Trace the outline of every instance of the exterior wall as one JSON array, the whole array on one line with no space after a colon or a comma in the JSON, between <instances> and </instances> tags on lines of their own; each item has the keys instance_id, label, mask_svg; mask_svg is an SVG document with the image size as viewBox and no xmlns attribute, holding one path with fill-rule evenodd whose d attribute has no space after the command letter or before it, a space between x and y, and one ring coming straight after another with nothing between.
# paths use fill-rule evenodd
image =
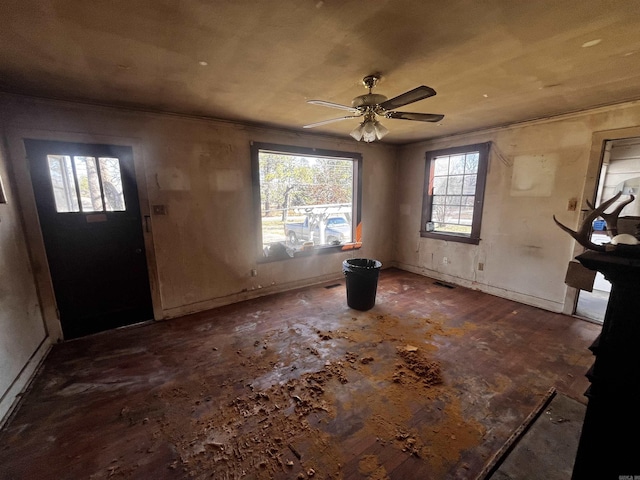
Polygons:
<instances>
[{"instance_id":1,"label":"exterior wall","mask_svg":"<svg viewBox=\"0 0 640 480\"><path fill-rule=\"evenodd\" d=\"M341 277L341 261L352 256L377 258L387 265L391 262L394 212L395 149L379 144L371 145L310 134L303 134L226 122L32 99L8 95L0 98L9 147L23 204L31 248L39 263L46 264L25 157L23 138L37 138L132 145L143 214L149 214L152 205L166 205L167 216L151 215L151 233L146 235L147 248L156 318L168 318L278 291ZM253 200L250 146L252 141L326 149L360 152L363 156L362 206L363 248L347 253L334 253L267 263L257 263L258 241ZM39 289L50 289L50 279L43 273ZM250 275L253 268L259 273L255 278Z\"/></svg>"},{"instance_id":2,"label":"exterior wall","mask_svg":"<svg viewBox=\"0 0 640 480\"><path fill-rule=\"evenodd\" d=\"M580 209L585 207L585 201L594 199L593 173L598 169L599 156L594 158L593 149L601 151L602 145L594 145L595 138L605 138L608 130L629 128L640 125L640 106L637 102L508 127L450 137L403 147L399 153L397 201L398 213L395 261L402 268L557 312L565 310L567 288L564 282L567 264L573 258L575 242L552 222L553 214L566 225L575 229L580 221ZM476 246L419 237L426 151L487 141L492 142L484 205L480 244ZM570 199L578 199L578 208L574 211L567 210ZM483 271L478 268L478 263L484 264Z\"/></svg>"},{"instance_id":3,"label":"exterior wall","mask_svg":"<svg viewBox=\"0 0 640 480\"><path fill-rule=\"evenodd\" d=\"M49 346L43 322L31 264L27 250L18 205L18 200L9 173L9 167L4 150L0 148L0 174L7 198L7 204L0 203L0 422L10 410L18 394L26 385Z\"/></svg>"}]
</instances>

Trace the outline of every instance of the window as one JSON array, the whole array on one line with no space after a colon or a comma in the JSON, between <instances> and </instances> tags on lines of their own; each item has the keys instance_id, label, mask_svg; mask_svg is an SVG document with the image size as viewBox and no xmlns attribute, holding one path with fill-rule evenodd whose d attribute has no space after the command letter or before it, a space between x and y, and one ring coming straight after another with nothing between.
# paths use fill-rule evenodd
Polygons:
<instances>
[{"instance_id":1,"label":"window","mask_svg":"<svg viewBox=\"0 0 640 480\"><path fill-rule=\"evenodd\" d=\"M426 167L421 236L459 242L478 244L479 240L486 174L488 161L489 143L486 143L426 152Z\"/></svg>"},{"instance_id":2,"label":"window","mask_svg":"<svg viewBox=\"0 0 640 480\"><path fill-rule=\"evenodd\" d=\"M102 157L78 156L58 155L47 155L50 176L57 213L77 212L116 211L126 211L119 161L118 158Z\"/></svg>"},{"instance_id":3,"label":"window","mask_svg":"<svg viewBox=\"0 0 640 480\"><path fill-rule=\"evenodd\" d=\"M314 251L331 251L357 248L360 244L360 184L361 156L355 153L331 151L265 144L252 144L255 209L258 214L260 256L265 260L276 260L308 254Z\"/></svg>"}]
</instances>

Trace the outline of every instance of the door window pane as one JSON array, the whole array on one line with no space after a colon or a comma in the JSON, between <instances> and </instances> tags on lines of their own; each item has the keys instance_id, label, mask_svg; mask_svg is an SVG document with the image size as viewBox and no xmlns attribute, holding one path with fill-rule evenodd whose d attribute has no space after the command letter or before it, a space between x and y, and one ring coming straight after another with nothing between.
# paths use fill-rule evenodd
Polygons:
<instances>
[{"instance_id":1,"label":"door window pane","mask_svg":"<svg viewBox=\"0 0 640 480\"><path fill-rule=\"evenodd\" d=\"M120 167L118 158L99 157L100 172L104 194L105 206L107 211L125 211L126 207L123 192L122 181Z\"/></svg>"},{"instance_id":2,"label":"door window pane","mask_svg":"<svg viewBox=\"0 0 640 480\"><path fill-rule=\"evenodd\" d=\"M123 191L122 177L119 159L114 157L104 157L80 156L57 155L49 154L47 159L53 194L57 213L106 211L113 212L126 210L126 204Z\"/></svg>"},{"instance_id":3,"label":"door window pane","mask_svg":"<svg viewBox=\"0 0 640 480\"><path fill-rule=\"evenodd\" d=\"M100 211L104 210L101 197L100 180L97 171L96 161L95 157L76 156L74 160L80 195L81 206L83 212Z\"/></svg>"},{"instance_id":4,"label":"door window pane","mask_svg":"<svg viewBox=\"0 0 640 480\"><path fill-rule=\"evenodd\" d=\"M51 179L56 208L56 212L76 212L80 211L76 190L76 184L73 173L70 156L62 155L47 155L49 170L49 174Z\"/></svg>"}]
</instances>

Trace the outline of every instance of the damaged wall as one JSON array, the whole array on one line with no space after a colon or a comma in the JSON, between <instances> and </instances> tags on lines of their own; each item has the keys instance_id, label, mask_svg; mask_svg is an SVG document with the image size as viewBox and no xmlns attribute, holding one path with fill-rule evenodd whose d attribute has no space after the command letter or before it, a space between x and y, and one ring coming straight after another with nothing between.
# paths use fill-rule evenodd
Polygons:
<instances>
[{"instance_id":1,"label":"damaged wall","mask_svg":"<svg viewBox=\"0 0 640 480\"><path fill-rule=\"evenodd\" d=\"M27 250L18 205L18 201L9 174L9 170L5 152L0 142L0 176L6 197L6 203L0 202L0 422L10 409L17 395L26 385L35 368L48 348L48 344L45 340L46 334L42 318L31 264Z\"/></svg>"},{"instance_id":2,"label":"damaged wall","mask_svg":"<svg viewBox=\"0 0 640 480\"><path fill-rule=\"evenodd\" d=\"M578 222L586 180L593 176L593 139L604 131L640 126L640 105L634 103L510 127L445 138L399 148L225 122L0 95L0 115L11 161L2 160L2 175L10 196L20 200L24 221L23 231L16 201L0 207L0 258L3 274L0 323L3 345L0 369L3 392L22 370L22 378L33 370L48 346L45 330L54 341L60 334L24 151L23 138L57 139L65 141L124 144L133 146L143 214L150 214L152 205L166 205L167 215L151 215L152 233L146 237L156 318L168 318L299 286L341 277L341 261L351 256L374 258L412 271L555 311L563 311L566 289L564 278L567 264L574 254L574 241L552 223L552 214L574 229ZM257 263L258 242L251 189L250 141L359 152L363 155L362 212L364 245L361 250L268 263ZM492 141L480 244L476 246L419 237L426 150ZM6 178L9 163L16 179L13 188ZM570 199L578 199L577 211L566 210ZM36 272L40 306L30 266ZM5 280L9 274L17 278L10 284ZM4 395L3 409L11 395ZM29 263L25 239L32 257Z\"/></svg>"},{"instance_id":3,"label":"damaged wall","mask_svg":"<svg viewBox=\"0 0 640 480\"><path fill-rule=\"evenodd\" d=\"M340 277L342 260L354 256L375 257L387 265L391 262L394 213L395 148L378 144L370 145L316 135L304 134L218 121L41 100L5 95L0 98L12 160L16 165L18 184L26 204L25 217L33 232L31 243L39 243L33 196L24 159L23 138L39 138L94 143L113 143L133 146L143 214L150 213L152 205L166 205L167 215L151 215L152 235L147 234L148 255L152 271L152 286L156 318L173 317L264 294ZM251 172L250 145L252 141L336 150L360 152L363 156L362 206L363 246L359 251L314 256L269 263L257 263L258 239L255 221ZM251 277L251 269L257 269L257 277Z\"/></svg>"},{"instance_id":4,"label":"damaged wall","mask_svg":"<svg viewBox=\"0 0 640 480\"><path fill-rule=\"evenodd\" d=\"M564 281L568 261L573 257L574 241L553 223L552 214L569 227L576 228L584 202L583 193L589 165L594 133L640 125L640 106L637 102L556 118L414 144L401 148L398 170L398 222L395 257L398 267L558 312L563 311L566 292ZM485 195L480 245L472 245L420 237L421 213L426 151L492 141ZM578 199L578 208L574 211L568 211L570 199Z\"/></svg>"}]
</instances>

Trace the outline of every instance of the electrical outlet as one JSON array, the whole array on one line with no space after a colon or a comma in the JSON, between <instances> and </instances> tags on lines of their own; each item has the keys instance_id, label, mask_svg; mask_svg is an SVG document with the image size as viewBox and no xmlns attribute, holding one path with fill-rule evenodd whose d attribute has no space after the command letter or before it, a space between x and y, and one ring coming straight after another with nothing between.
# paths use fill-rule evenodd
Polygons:
<instances>
[{"instance_id":1,"label":"electrical outlet","mask_svg":"<svg viewBox=\"0 0 640 480\"><path fill-rule=\"evenodd\" d=\"M166 205L153 205L152 208L153 214L156 215L167 215L167 209Z\"/></svg>"},{"instance_id":2,"label":"electrical outlet","mask_svg":"<svg viewBox=\"0 0 640 480\"><path fill-rule=\"evenodd\" d=\"M482 262L478 263L478 271L483 271L484 269L484 263L480 263Z\"/></svg>"},{"instance_id":3,"label":"electrical outlet","mask_svg":"<svg viewBox=\"0 0 640 480\"><path fill-rule=\"evenodd\" d=\"M442 263L446 265L447 264L449 264L449 260L448 257L443 257Z\"/></svg>"},{"instance_id":4,"label":"electrical outlet","mask_svg":"<svg viewBox=\"0 0 640 480\"><path fill-rule=\"evenodd\" d=\"M257 275L257 271L256 269L252 269L251 271L251 275L252 277L256 277Z\"/></svg>"}]
</instances>

